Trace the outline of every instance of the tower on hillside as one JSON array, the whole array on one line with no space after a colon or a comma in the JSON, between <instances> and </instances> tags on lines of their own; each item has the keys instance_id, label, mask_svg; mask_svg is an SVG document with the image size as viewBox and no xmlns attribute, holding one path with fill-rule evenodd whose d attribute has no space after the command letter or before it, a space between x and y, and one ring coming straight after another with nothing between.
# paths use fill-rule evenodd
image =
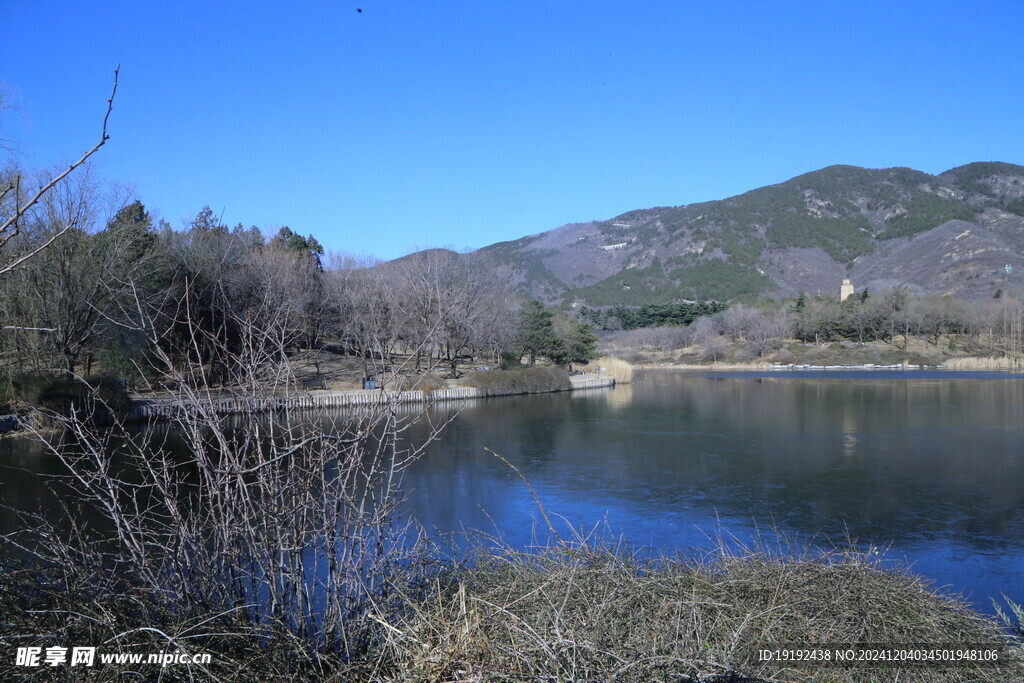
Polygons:
<instances>
[{"instance_id":1,"label":"tower on hillside","mask_svg":"<svg viewBox=\"0 0 1024 683\"><path fill-rule=\"evenodd\" d=\"M841 285L840 292L840 302L844 301L850 296L854 293L854 288L849 278L844 278Z\"/></svg>"}]
</instances>

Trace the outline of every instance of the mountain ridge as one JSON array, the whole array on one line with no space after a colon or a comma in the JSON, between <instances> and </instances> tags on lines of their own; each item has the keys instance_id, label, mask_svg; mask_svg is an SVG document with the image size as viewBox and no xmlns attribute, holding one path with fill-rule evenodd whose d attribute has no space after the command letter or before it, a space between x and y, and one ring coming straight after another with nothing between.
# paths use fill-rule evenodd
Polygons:
<instances>
[{"instance_id":1,"label":"mountain ridge","mask_svg":"<svg viewBox=\"0 0 1024 683\"><path fill-rule=\"evenodd\" d=\"M510 268L523 292L552 304L615 305L691 300L837 293L841 279L850 276L857 288L881 289L901 285L919 294L953 294L969 300L990 298L998 291L1024 291L1024 166L1001 162L972 162L932 175L906 167L871 169L847 165L833 165L721 200L628 211L606 220L571 223L548 231L486 246L464 257L489 259Z\"/></svg>"}]
</instances>

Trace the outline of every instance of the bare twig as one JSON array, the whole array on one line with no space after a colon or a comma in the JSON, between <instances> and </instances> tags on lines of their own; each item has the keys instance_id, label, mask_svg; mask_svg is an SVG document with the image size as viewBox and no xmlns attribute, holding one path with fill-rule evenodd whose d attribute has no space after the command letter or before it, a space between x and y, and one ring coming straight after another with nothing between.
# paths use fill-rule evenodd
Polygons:
<instances>
[{"instance_id":1,"label":"bare twig","mask_svg":"<svg viewBox=\"0 0 1024 683\"><path fill-rule=\"evenodd\" d=\"M20 219L45 195L77 168L81 166L109 140L107 127L118 85L119 65L114 71L114 82L102 123L101 134L99 141L66 169L49 180L22 205L20 198L16 201L13 214L0 224L0 248L21 231ZM68 231L74 224L69 223L42 245L8 264L0 266L0 276L11 271L50 245L56 239ZM15 184L15 193L20 185L20 178ZM5 192L10 191L10 186Z\"/></svg>"}]
</instances>

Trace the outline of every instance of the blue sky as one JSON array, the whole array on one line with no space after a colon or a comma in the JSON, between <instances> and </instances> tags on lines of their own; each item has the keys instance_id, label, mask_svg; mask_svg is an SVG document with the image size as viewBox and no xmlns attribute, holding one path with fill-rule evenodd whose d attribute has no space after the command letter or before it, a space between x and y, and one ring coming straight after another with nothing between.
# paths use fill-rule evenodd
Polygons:
<instances>
[{"instance_id":1,"label":"blue sky","mask_svg":"<svg viewBox=\"0 0 1024 683\"><path fill-rule=\"evenodd\" d=\"M98 2L0 0L0 80L15 89L19 111L4 115L0 136L18 142L23 165L38 166L68 160L95 142L114 66L121 63L121 83L110 124L111 140L98 156L99 171L106 179L132 184L145 204L177 228L208 203L229 225L283 226L317 237L327 248L393 258L420 246L475 248L579 221L608 218L631 209L719 199L832 164L913 167L933 174L970 161L1024 162L1024 40L1024 2L658 2L408 1L362 0L300 3Z\"/></svg>"}]
</instances>

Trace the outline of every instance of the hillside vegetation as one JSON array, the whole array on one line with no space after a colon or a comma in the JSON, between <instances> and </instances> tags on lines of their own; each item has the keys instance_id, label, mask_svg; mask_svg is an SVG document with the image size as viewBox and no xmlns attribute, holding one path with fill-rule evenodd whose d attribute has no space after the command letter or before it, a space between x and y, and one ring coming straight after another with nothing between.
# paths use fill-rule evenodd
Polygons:
<instances>
[{"instance_id":1,"label":"hillside vegetation","mask_svg":"<svg viewBox=\"0 0 1024 683\"><path fill-rule=\"evenodd\" d=\"M513 269L523 290L549 303L580 302L592 306L635 305L693 300L731 300L769 295L826 294L835 291L844 276L874 289L904 285L917 294L955 294L967 299L989 298L997 290L1012 291L1022 287L1024 240L1024 167L1000 162L968 163L935 176L908 168L872 169L835 165L720 201L630 211L606 221L568 225L548 232L490 246L478 251Z\"/></svg>"}]
</instances>

